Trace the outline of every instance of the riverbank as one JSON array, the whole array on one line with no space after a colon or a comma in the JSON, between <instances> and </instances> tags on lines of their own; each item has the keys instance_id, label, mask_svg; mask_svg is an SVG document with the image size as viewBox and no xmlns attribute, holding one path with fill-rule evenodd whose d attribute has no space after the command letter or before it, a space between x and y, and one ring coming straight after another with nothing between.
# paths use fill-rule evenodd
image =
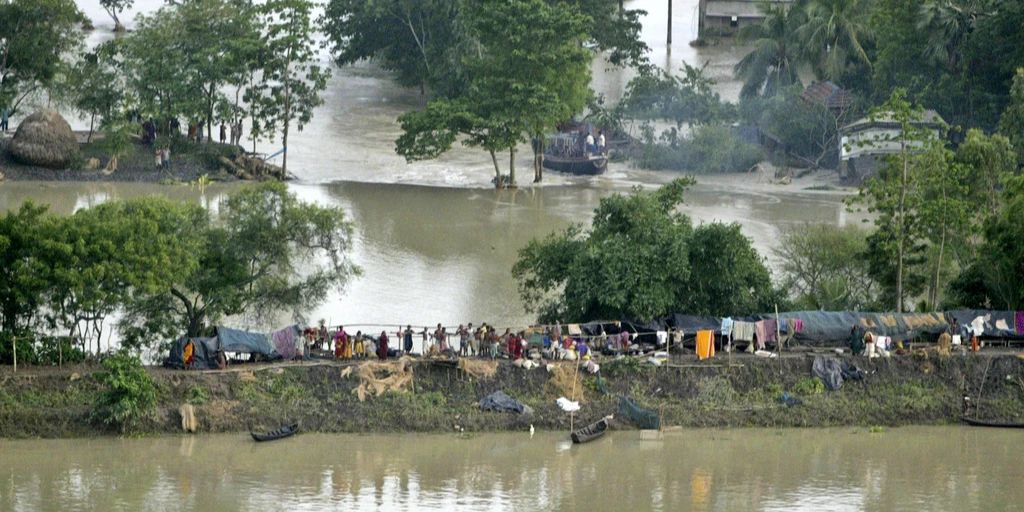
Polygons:
<instances>
[{"instance_id":1,"label":"riverbank","mask_svg":"<svg viewBox=\"0 0 1024 512\"><path fill-rule=\"evenodd\" d=\"M223 157L233 159L242 151L238 148L223 144L198 144L177 140L171 146L170 165L161 169L156 166L154 148L135 142L118 160L117 169L112 172L104 170L109 160L109 153L100 147L100 142L82 143L80 157L72 169L57 170L39 166L27 165L16 161L6 149L11 139L3 137L0 141L0 181L101 182L172 183L190 183L202 180L213 181L238 181L237 177L225 171L219 159ZM92 168L88 165L90 159L94 159Z\"/></svg>"},{"instance_id":2,"label":"riverbank","mask_svg":"<svg viewBox=\"0 0 1024 512\"><path fill-rule=\"evenodd\" d=\"M780 360L734 355L697 363L690 357L657 367L632 359L603 362L601 373L610 394L600 393L596 377L581 371L577 395L583 394L582 407L573 424L581 425L618 410L618 394L662 415L662 426L707 427L778 427L887 426L958 423L964 395L975 397L982 391L980 416L999 420L1024 421L1024 360L1009 352L976 356L939 358L932 354L881 359L849 359L868 373L864 381L848 381L837 391L826 391L811 374L811 355L791 355ZM236 366L224 371L176 371L159 368L148 368L159 390L157 413L141 424L140 435L181 433L180 405L192 403L200 432L241 432L299 421L305 431L338 432L424 432L528 430L530 425L542 430L568 431L571 417L556 407L555 398L570 394L572 363L555 364L553 373L543 368L524 370L505 361L495 364L491 376L487 368L464 370L451 361L416 360L411 363L412 380L404 390L359 399L358 363L318 362ZM92 404L102 387L96 380L97 365L60 368L0 369L0 437L81 437L110 432L92 420ZM479 411L478 400L499 389L534 409L532 416ZM779 401L784 392L799 398L803 404L788 407ZM636 428L620 414L614 428Z\"/></svg>"}]
</instances>

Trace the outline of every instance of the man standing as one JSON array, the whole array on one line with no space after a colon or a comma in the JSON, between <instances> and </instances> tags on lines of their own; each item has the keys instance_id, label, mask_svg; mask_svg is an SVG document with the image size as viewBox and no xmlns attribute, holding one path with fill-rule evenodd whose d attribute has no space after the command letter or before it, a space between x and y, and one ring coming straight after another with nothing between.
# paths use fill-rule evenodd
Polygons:
<instances>
[{"instance_id":1,"label":"man standing","mask_svg":"<svg viewBox=\"0 0 1024 512\"><path fill-rule=\"evenodd\" d=\"M597 141L597 150L598 154L603 155L605 152L606 139L602 129L599 133Z\"/></svg>"},{"instance_id":2,"label":"man standing","mask_svg":"<svg viewBox=\"0 0 1024 512\"><path fill-rule=\"evenodd\" d=\"M220 128L219 139L221 144L225 144L227 136L227 129L226 125L223 121L220 126Z\"/></svg>"},{"instance_id":3,"label":"man standing","mask_svg":"<svg viewBox=\"0 0 1024 512\"><path fill-rule=\"evenodd\" d=\"M413 330L411 329L411 325L407 325L407 326L403 333L403 338L404 350L406 354L411 354L413 347Z\"/></svg>"},{"instance_id":4,"label":"man standing","mask_svg":"<svg viewBox=\"0 0 1024 512\"><path fill-rule=\"evenodd\" d=\"M595 144L595 140L592 134L588 132L585 141L585 149L587 156L593 153Z\"/></svg>"},{"instance_id":5,"label":"man standing","mask_svg":"<svg viewBox=\"0 0 1024 512\"><path fill-rule=\"evenodd\" d=\"M9 114L10 116L9 110L4 106L0 115L0 130L5 133L9 130Z\"/></svg>"}]
</instances>

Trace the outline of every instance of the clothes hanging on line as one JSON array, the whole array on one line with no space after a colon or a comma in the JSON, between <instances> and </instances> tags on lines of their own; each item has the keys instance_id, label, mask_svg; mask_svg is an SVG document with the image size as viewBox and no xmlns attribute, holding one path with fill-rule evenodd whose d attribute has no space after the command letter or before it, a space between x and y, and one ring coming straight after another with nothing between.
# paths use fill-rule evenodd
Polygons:
<instances>
[{"instance_id":1,"label":"clothes hanging on line","mask_svg":"<svg viewBox=\"0 0 1024 512\"><path fill-rule=\"evenodd\" d=\"M697 332L696 339L696 350L699 361L715 356L714 337L714 330L701 330Z\"/></svg>"},{"instance_id":2,"label":"clothes hanging on line","mask_svg":"<svg viewBox=\"0 0 1024 512\"><path fill-rule=\"evenodd\" d=\"M736 321L733 323L732 334L732 339L739 341L752 341L755 333L755 323L742 321Z\"/></svg>"},{"instance_id":3,"label":"clothes hanging on line","mask_svg":"<svg viewBox=\"0 0 1024 512\"><path fill-rule=\"evenodd\" d=\"M720 333L724 337L728 337L732 335L734 323L731 317L722 318Z\"/></svg>"}]
</instances>

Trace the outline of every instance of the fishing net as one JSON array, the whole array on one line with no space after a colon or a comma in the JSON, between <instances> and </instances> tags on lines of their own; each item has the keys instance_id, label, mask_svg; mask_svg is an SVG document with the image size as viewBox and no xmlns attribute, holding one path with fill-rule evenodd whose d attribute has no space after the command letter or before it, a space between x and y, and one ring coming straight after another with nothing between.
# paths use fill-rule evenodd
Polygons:
<instances>
[{"instance_id":1,"label":"fishing net","mask_svg":"<svg viewBox=\"0 0 1024 512\"><path fill-rule=\"evenodd\" d=\"M627 419L641 429L660 429L660 420L659 415L655 411L641 407L634 401L627 397L619 396L618 417Z\"/></svg>"},{"instance_id":2,"label":"fishing net","mask_svg":"<svg viewBox=\"0 0 1024 512\"><path fill-rule=\"evenodd\" d=\"M629 421L641 429L660 429L660 417L656 411L639 406L635 401L625 396L617 395L618 401L618 417ZM595 381L595 387L603 394L609 395L612 394L607 387L607 382L602 376L598 375Z\"/></svg>"}]
</instances>

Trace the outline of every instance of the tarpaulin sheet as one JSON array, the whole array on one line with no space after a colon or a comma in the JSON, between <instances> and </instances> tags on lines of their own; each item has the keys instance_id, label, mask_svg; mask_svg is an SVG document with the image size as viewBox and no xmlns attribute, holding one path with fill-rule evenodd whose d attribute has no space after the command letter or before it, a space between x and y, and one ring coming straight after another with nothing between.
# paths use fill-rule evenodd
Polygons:
<instances>
[{"instance_id":1,"label":"tarpaulin sheet","mask_svg":"<svg viewBox=\"0 0 1024 512\"><path fill-rule=\"evenodd\" d=\"M1024 339L1024 334L1017 334L1015 327L1015 311L977 310L958 310L945 312L950 322L956 321L958 325L958 331L953 334L969 335L965 332L976 318L982 317L984 330L980 337L987 338Z\"/></svg>"}]
</instances>

